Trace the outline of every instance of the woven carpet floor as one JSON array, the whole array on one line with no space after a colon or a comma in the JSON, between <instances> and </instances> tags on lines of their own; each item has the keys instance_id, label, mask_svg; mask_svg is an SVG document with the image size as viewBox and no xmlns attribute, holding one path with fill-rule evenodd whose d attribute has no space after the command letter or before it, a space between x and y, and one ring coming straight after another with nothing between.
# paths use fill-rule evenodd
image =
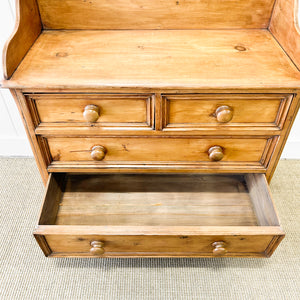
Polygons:
<instances>
[{"instance_id":1,"label":"woven carpet floor","mask_svg":"<svg viewBox=\"0 0 300 300\"><path fill-rule=\"evenodd\" d=\"M107 300L126 299L204 299L208 300L213 299L300 299L300 161L281 161L272 180L271 188L286 237L270 259L221 258L213 259L114 259L69 259L45 258L32 236L32 232L37 221L43 195L44 188L34 161L29 158L0 158L0 299L103 299Z\"/></svg>"}]
</instances>

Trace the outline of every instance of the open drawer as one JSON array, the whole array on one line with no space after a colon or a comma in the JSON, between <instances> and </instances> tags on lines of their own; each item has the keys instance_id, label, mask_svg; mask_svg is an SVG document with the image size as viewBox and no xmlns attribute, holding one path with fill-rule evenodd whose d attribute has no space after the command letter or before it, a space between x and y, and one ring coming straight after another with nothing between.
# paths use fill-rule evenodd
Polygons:
<instances>
[{"instance_id":1,"label":"open drawer","mask_svg":"<svg viewBox=\"0 0 300 300\"><path fill-rule=\"evenodd\" d=\"M52 173L49 180L39 222L34 234L46 256L67 257L209 257L217 256L236 257L269 257L284 237L271 197L268 185L263 174L230 175L160 174L90 174Z\"/></svg>"}]
</instances>

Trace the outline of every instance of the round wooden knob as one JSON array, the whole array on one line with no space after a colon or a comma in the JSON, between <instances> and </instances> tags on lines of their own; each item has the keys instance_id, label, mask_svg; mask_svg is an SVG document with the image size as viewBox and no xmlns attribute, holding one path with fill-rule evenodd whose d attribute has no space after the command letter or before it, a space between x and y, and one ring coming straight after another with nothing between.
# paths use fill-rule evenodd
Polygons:
<instances>
[{"instance_id":1,"label":"round wooden knob","mask_svg":"<svg viewBox=\"0 0 300 300\"><path fill-rule=\"evenodd\" d=\"M93 123L97 121L100 115L100 110L98 106L97 105L93 105L91 104L92 105L87 105L84 110L83 115L84 119L88 122Z\"/></svg>"},{"instance_id":2,"label":"round wooden knob","mask_svg":"<svg viewBox=\"0 0 300 300\"><path fill-rule=\"evenodd\" d=\"M104 245L104 243L100 241L92 241L91 244L92 248L91 246L90 253L93 255L100 255L104 254L105 251L103 247Z\"/></svg>"},{"instance_id":3,"label":"round wooden knob","mask_svg":"<svg viewBox=\"0 0 300 300\"><path fill-rule=\"evenodd\" d=\"M225 242L221 241L216 241L218 242L214 242L212 245L214 249L213 250L213 255L218 256L224 255L228 252L227 251L225 247Z\"/></svg>"},{"instance_id":4,"label":"round wooden knob","mask_svg":"<svg viewBox=\"0 0 300 300\"><path fill-rule=\"evenodd\" d=\"M92 159L98 161L99 161L103 160L105 156L107 151L105 147L101 146L95 146L92 148L91 157Z\"/></svg>"},{"instance_id":5,"label":"round wooden knob","mask_svg":"<svg viewBox=\"0 0 300 300\"><path fill-rule=\"evenodd\" d=\"M210 148L209 148L208 152L209 156L209 159L212 161L219 161L223 159L224 155L222 147L218 146L214 146Z\"/></svg>"},{"instance_id":6,"label":"round wooden knob","mask_svg":"<svg viewBox=\"0 0 300 300\"><path fill-rule=\"evenodd\" d=\"M226 105L222 106L221 106L216 109L215 114L217 121L221 123L226 123L232 120L233 116L233 109L230 107Z\"/></svg>"}]
</instances>

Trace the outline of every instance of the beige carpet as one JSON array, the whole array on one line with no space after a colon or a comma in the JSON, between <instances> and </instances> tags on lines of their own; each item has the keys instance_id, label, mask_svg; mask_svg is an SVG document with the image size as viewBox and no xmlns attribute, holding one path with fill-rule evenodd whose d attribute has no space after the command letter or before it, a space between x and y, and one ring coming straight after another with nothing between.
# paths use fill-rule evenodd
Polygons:
<instances>
[{"instance_id":1,"label":"beige carpet","mask_svg":"<svg viewBox=\"0 0 300 300\"><path fill-rule=\"evenodd\" d=\"M205 259L56 259L45 258L32 236L32 232L38 217L44 189L33 159L17 159L1 158L0 164L0 299L103 299L107 300L124 299L238 299L300 299L300 161L281 161L272 181L271 188L283 226L287 235L273 256L269 259L235 259L231 258Z\"/></svg>"}]
</instances>

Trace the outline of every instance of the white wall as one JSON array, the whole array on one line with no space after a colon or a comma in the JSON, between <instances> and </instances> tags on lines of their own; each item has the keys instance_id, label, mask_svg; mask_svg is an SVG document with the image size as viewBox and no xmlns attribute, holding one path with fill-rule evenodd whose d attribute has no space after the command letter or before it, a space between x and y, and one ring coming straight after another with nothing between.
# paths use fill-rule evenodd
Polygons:
<instances>
[{"instance_id":1,"label":"white wall","mask_svg":"<svg viewBox=\"0 0 300 300\"><path fill-rule=\"evenodd\" d=\"M29 145L19 114L13 99L9 92L4 89L0 89L0 155L5 156L32 156L32 152ZM15 4L15 0L0 0L0 62L2 61L2 52L3 46L12 31L14 26ZM292 130L281 158L295 158L300 159L300 113L299 113ZM2 64L0 63L0 81L3 77ZM300 9L299 11L299 19L300 17Z\"/></svg>"},{"instance_id":2,"label":"white wall","mask_svg":"<svg viewBox=\"0 0 300 300\"><path fill-rule=\"evenodd\" d=\"M7 89L0 89L0 155L5 156L32 156L32 152L28 141L26 135L18 110L10 93ZM15 0L0 0L0 71L0 80L3 80L2 63L2 53L3 45L10 35L14 27L15 4Z\"/></svg>"}]
</instances>

